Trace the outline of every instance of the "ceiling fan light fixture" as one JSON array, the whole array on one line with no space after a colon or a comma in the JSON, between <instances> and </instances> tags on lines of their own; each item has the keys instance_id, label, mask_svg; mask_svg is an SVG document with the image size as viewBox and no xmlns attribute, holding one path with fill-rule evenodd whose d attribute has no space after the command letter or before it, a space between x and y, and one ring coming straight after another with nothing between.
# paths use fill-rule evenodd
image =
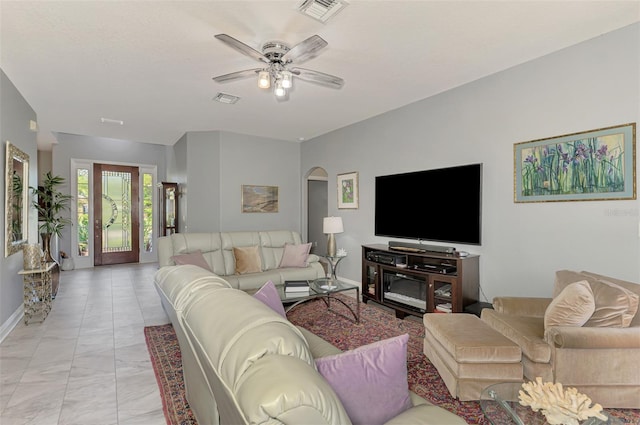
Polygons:
<instances>
[{"instance_id":1,"label":"ceiling fan light fixture","mask_svg":"<svg viewBox=\"0 0 640 425\"><path fill-rule=\"evenodd\" d=\"M268 71L263 70L259 72L258 77L258 87L261 88L266 89L270 87L270 75Z\"/></svg>"},{"instance_id":2,"label":"ceiling fan light fixture","mask_svg":"<svg viewBox=\"0 0 640 425\"><path fill-rule=\"evenodd\" d=\"M292 73L289 71L285 71L281 72L281 83L283 88L287 89L292 87L292 83L293 79Z\"/></svg>"},{"instance_id":3,"label":"ceiling fan light fixture","mask_svg":"<svg viewBox=\"0 0 640 425\"><path fill-rule=\"evenodd\" d=\"M278 80L275 85L274 92L275 96L279 97L283 97L286 95L286 91L282 84L282 80Z\"/></svg>"}]
</instances>

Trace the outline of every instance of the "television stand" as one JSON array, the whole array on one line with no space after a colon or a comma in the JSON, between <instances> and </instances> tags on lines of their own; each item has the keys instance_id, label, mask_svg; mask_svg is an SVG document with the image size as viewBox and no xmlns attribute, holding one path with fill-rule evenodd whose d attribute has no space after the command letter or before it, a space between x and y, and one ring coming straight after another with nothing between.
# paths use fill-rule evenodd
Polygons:
<instances>
[{"instance_id":1,"label":"television stand","mask_svg":"<svg viewBox=\"0 0 640 425\"><path fill-rule=\"evenodd\" d=\"M393 247L381 244L362 245L362 296L363 302L373 301L395 310L396 317L403 318L407 315L421 316L426 313L464 313L465 307L478 303L479 297L479 256L471 254L463 257L455 253L423 251L415 247L400 247L410 249L399 249L393 242Z\"/></svg>"}]
</instances>

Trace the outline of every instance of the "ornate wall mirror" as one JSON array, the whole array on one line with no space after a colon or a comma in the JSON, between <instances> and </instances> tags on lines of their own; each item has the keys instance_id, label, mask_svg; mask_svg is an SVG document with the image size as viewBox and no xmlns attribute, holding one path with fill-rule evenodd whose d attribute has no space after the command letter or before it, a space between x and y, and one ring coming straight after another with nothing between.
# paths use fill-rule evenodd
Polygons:
<instances>
[{"instance_id":1,"label":"ornate wall mirror","mask_svg":"<svg viewBox=\"0 0 640 425\"><path fill-rule=\"evenodd\" d=\"M27 242L28 236L27 227L28 223L29 201L29 156L7 141L6 154L5 203L5 238L6 242L5 257L9 256L21 250L23 245Z\"/></svg>"}]
</instances>

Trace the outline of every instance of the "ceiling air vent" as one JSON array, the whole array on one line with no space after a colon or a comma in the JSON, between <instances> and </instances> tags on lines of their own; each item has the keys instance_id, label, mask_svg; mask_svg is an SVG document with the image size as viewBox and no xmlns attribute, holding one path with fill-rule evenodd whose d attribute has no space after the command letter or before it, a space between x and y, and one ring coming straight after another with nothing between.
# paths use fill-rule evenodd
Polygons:
<instances>
[{"instance_id":1,"label":"ceiling air vent","mask_svg":"<svg viewBox=\"0 0 640 425\"><path fill-rule=\"evenodd\" d=\"M321 22L325 23L333 16L348 5L347 2L340 0L305 0L299 5L298 10L303 14Z\"/></svg>"},{"instance_id":2,"label":"ceiling air vent","mask_svg":"<svg viewBox=\"0 0 640 425\"><path fill-rule=\"evenodd\" d=\"M234 104L241 98L228 94L219 92L214 98L212 99L216 101L225 104Z\"/></svg>"}]
</instances>

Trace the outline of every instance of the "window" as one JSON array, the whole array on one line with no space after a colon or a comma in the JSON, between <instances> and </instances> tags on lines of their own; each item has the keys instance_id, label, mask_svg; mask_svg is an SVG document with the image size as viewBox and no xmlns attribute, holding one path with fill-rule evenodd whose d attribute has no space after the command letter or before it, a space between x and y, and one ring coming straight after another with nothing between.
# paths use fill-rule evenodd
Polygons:
<instances>
[{"instance_id":1,"label":"window","mask_svg":"<svg viewBox=\"0 0 640 425\"><path fill-rule=\"evenodd\" d=\"M77 187L76 198L77 224L77 238L78 256L85 257L89 255L89 176L89 168L76 168Z\"/></svg>"},{"instance_id":2,"label":"window","mask_svg":"<svg viewBox=\"0 0 640 425\"><path fill-rule=\"evenodd\" d=\"M153 175L149 173L143 173L143 211L142 215L143 227L143 252L153 252L153 245L152 247L153 238Z\"/></svg>"}]
</instances>

